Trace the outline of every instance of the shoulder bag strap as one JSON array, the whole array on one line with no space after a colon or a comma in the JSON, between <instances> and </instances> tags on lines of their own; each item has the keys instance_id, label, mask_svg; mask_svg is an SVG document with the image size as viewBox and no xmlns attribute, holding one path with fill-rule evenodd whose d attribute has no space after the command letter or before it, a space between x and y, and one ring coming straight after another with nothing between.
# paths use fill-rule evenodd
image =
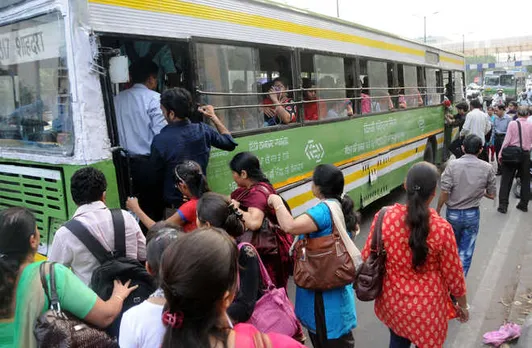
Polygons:
<instances>
[{"instance_id":1,"label":"shoulder bag strap","mask_svg":"<svg viewBox=\"0 0 532 348\"><path fill-rule=\"evenodd\" d=\"M44 261L46 262L41 263L39 270L41 283L46 296L49 302L50 309L60 312L61 311L59 301L55 279L55 262L50 262ZM48 283L46 280L46 276L47 272L50 277L50 287L48 287ZM48 265L48 273L46 267Z\"/></svg>"},{"instance_id":2,"label":"shoulder bag strap","mask_svg":"<svg viewBox=\"0 0 532 348\"><path fill-rule=\"evenodd\" d=\"M41 284L44 291L44 293L49 302L50 305L51 303L51 298L49 290L47 281L46 280L46 265L49 264L46 260L40 264L39 271Z\"/></svg>"},{"instance_id":3,"label":"shoulder bag strap","mask_svg":"<svg viewBox=\"0 0 532 348\"><path fill-rule=\"evenodd\" d=\"M385 214L387 210L387 207L383 207L380 211L378 217L375 227L375 229L372 237L371 246L371 251L376 252L377 255L381 254L380 253L384 248L383 249L382 230L382 222Z\"/></svg>"},{"instance_id":4,"label":"shoulder bag strap","mask_svg":"<svg viewBox=\"0 0 532 348\"><path fill-rule=\"evenodd\" d=\"M340 203L334 204L328 201L323 202L328 206L331 216L333 234L337 233L340 237L347 251L356 266L361 254L359 250L356 246L353 241L348 234L346 228L345 222L345 218L341 209Z\"/></svg>"},{"instance_id":5,"label":"shoulder bag strap","mask_svg":"<svg viewBox=\"0 0 532 348\"><path fill-rule=\"evenodd\" d=\"M516 120L518 127L519 138L520 144L521 150L522 148L522 132L521 125L519 121L520 120Z\"/></svg>"},{"instance_id":6,"label":"shoulder bag strap","mask_svg":"<svg viewBox=\"0 0 532 348\"><path fill-rule=\"evenodd\" d=\"M110 209L112 217L114 232L114 249L118 256L125 257L126 255L125 231L125 223L123 215L121 209Z\"/></svg>"},{"instance_id":7,"label":"shoulder bag strap","mask_svg":"<svg viewBox=\"0 0 532 348\"><path fill-rule=\"evenodd\" d=\"M259 265L262 280L267 289L274 287L275 287L261 259L259 254L253 245L249 243L245 242L238 244L238 250L240 251L243 246L248 246L252 248L256 254Z\"/></svg>"},{"instance_id":8,"label":"shoulder bag strap","mask_svg":"<svg viewBox=\"0 0 532 348\"><path fill-rule=\"evenodd\" d=\"M61 311L58 294L57 295L57 290L55 278L55 262L50 263L50 286L51 308L55 309L59 312Z\"/></svg>"},{"instance_id":9,"label":"shoulder bag strap","mask_svg":"<svg viewBox=\"0 0 532 348\"><path fill-rule=\"evenodd\" d=\"M83 224L75 219L72 219L63 225L69 230L79 239L98 261L102 264L109 259L109 252L101 244L90 232Z\"/></svg>"}]
</instances>

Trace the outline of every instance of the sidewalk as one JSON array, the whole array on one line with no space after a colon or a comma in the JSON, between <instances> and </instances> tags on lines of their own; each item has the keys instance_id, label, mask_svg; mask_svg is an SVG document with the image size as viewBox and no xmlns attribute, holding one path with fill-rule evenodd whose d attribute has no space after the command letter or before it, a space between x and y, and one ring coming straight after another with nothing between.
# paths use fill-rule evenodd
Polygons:
<instances>
[{"instance_id":1,"label":"sidewalk","mask_svg":"<svg viewBox=\"0 0 532 348\"><path fill-rule=\"evenodd\" d=\"M526 246L521 261L521 267L518 272L518 282L515 294L514 299L510 305L510 312L508 321L522 325L522 335L515 346L521 348L532 347L532 233L529 234ZM532 228L528 231L532 232Z\"/></svg>"}]
</instances>

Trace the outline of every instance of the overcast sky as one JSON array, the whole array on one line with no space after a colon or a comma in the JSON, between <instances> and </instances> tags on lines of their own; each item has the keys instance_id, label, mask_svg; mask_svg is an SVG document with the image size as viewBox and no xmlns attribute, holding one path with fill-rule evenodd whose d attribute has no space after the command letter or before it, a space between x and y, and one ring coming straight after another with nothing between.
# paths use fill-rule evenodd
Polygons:
<instances>
[{"instance_id":1,"label":"overcast sky","mask_svg":"<svg viewBox=\"0 0 532 348\"><path fill-rule=\"evenodd\" d=\"M486 0L482 1L454 0L441 1L427 0L375 0L371 1L349 0L339 0L340 18L360 24L400 35L407 38L423 38L423 16L427 15L427 36L443 36L457 42L462 42L462 34L465 34L466 41L532 35L532 1L504 1ZM312 11L336 17L336 0L273 0ZM501 6L495 6L499 2ZM514 19L509 20L510 16Z\"/></svg>"}]
</instances>

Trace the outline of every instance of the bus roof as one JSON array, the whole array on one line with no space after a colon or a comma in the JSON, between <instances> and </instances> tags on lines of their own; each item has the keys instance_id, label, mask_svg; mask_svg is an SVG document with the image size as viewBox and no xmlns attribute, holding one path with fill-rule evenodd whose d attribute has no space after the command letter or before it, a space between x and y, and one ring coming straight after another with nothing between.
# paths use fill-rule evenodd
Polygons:
<instances>
[{"instance_id":1,"label":"bus roof","mask_svg":"<svg viewBox=\"0 0 532 348\"><path fill-rule=\"evenodd\" d=\"M425 44L418 41L388 32L359 24L358 23L327 15L304 9L299 8L286 4L281 3L271 0L248 0L248 1L267 5L285 9L297 13L302 13L308 16L319 18L319 19L337 23L366 31L385 36L398 39L422 46L431 49L459 56L460 57L465 57L462 53L449 50L442 49L435 46Z\"/></svg>"}]
</instances>

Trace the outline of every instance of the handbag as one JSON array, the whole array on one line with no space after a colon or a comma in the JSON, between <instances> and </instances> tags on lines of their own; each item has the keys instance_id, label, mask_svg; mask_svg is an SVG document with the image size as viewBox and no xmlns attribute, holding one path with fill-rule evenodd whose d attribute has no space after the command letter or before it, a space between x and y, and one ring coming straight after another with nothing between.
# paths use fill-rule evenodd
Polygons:
<instances>
[{"instance_id":1,"label":"handbag","mask_svg":"<svg viewBox=\"0 0 532 348\"><path fill-rule=\"evenodd\" d=\"M55 263L42 262L39 269L41 282L46 296L50 304L50 309L48 310L37 319L34 331L38 347L43 348L103 348L118 348L119 346L117 342L107 335L104 331L91 326L67 312L62 310L60 305L56 287L54 267ZM49 265L50 285L50 290L46 280L46 265Z\"/></svg>"},{"instance_id":2,"label":"handbag","mask_svg":"<svg viewBox=\"0 0 532 348\"><path fill-rule=\"evenodd\" d=\"M261 277L265 289L263 294L256 303L252 314L248 322L257 328L260 332L267 333L273 332L283 334L292 337L297 334L299 326L297 318L292 304L287 295L285 288L276 288L269 275L256 249L249 243L240 243L238 246L239 251L244 246L250 246L256 253L259 265Z\"/></svg>"},{"instance_id":3,"label":"handbag","mask_svg":"<svg viewBox=\"0 0 532 348\"><path fill-rule=\"evenodd\" d=\"M354 285L355 291L358 299L362 301L371 301L376 299L381 294L383 281L385 273L386 252L384 248L382 237L382 222L387 209L387 207L383 207L379 213L372 238L370 254L368 258L361 266L357 274Z\"/></svg>"},{"instance_id":4,"label":"handbag","mask_svg":"<svg viewBox=\"0 0 532 348\"><path fill-rule=\"evenodd\" d=\"M307 235L297 241L294 248L295 254L294 279L296 285L302 288L318 291L324 291L344 286L350 284L355 280L357 259L360 259L360 253L349 236L347 234L344 217L339 203L324 201L329 208L332 224L332 234L323 237L311 238Z\"/></svg>"},{"instance_id":5,"label":"handbag","mask_svg":"<svg viewBox=\"0 0 532 348\"><path fill-rule=\"evenodd\" d=\"M513 166L518 165L522 163L523 159L524 152L522 148L522 140L521 125L519 121L516 121L518 126L519 138L520 146L508 146L502 149L501 155L501 159L502 163Z\"/></svg>"},{"instance_id":6,"label":"handbag","mask_svg":"<svg viewBox=\"0 0 532 348\"><path fill-rule=\"evenodd\" d=\"M243 242L252 244L259 254L264 260L269 267L270 273L277 287L286 287L286 281L293 271L293 260L290 256L289 251L293 241L293 237L282 230L278 223L272 220L269 216L275 216L275 212L266 212L261 227L256 231L246 230L243 235L238 238L239 243ZM251 192L255 190L266 196L266 200L273 193L264 185L260 183L238 195L236 200L239 201ZM284 204L290 212L287 202L283 199Z\"/></svg>"}]
</instances>

